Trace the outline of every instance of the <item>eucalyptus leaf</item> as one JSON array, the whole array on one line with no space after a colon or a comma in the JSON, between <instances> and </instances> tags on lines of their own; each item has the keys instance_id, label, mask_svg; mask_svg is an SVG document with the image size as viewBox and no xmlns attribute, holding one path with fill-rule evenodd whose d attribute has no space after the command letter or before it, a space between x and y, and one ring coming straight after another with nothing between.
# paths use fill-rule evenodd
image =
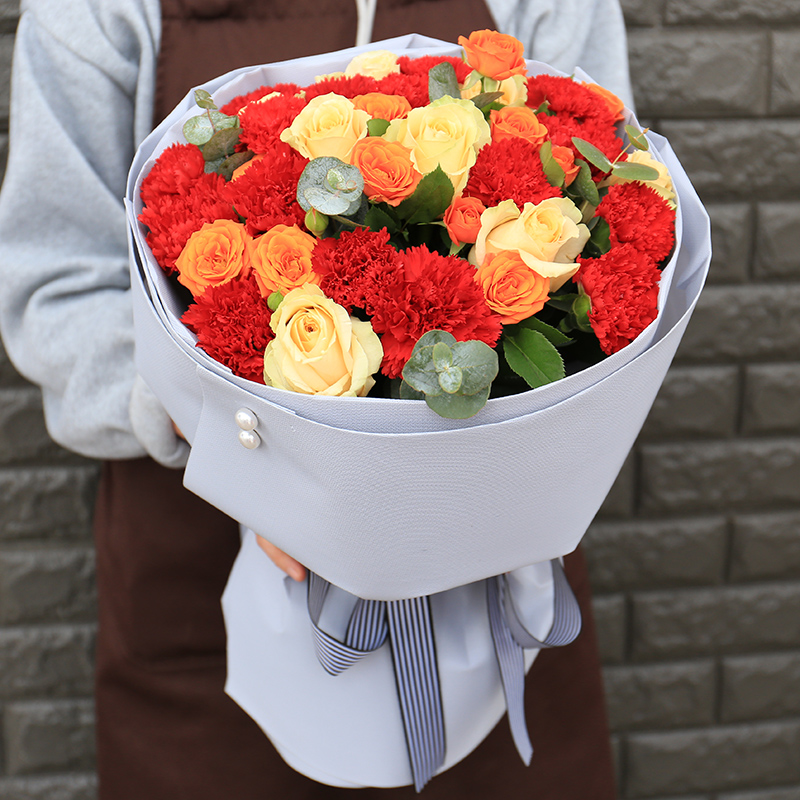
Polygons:
<instances>
[{"instance_id":1,"label":"eucalyptus leaf","mask_svg":"<svg viewBox=\"0 0 800 800\"><path fill-rule=\"evenodd\" d=\"M437 371L447 370L453 363L453 353L450 347L445 342L438 342L433 346L432 353L433 362Z\"/></svg>"},{"instance_id":2,"label":"eucalyptus leaf","mask_svg":"<svg viewBox=\"0 0 800 800\"><path fill-rule=\"evenodd\" d=\"M462 383L461 392L467 395L475 393L490 385L497 375L499 370L499 363L496 351L484 343L476 340L470 340L465 342L456 342L451 347L453 353L454 361L462 371Z\"/></svg>"},{"instance_id":3,"label":"eucalyptus leaf","mask_svg":"<svg viewBox=\"0 0 800 800\"><path fill-rule=\"evenodd\" d=\"M223 159L220 165L215 171L228 181L232 178L233 172L252 158L252 152L243 152L235 153Z\"/></svg>"},{"instance_id":4,"label":"eucalyptus leaf","mask_svg":"<svg viewBox=\"0 0 800 800\"><path fill-rule=\"evenodd\" d=\"M203 156L206 161L212 161L219 158L223 158L232 155L239 140L240 129L236 128L226 128L228 129L217 130L206 144L202 148Z\"/></svg>"},{"instance_id":5,"label":"eucalyptus leaf","mask_svg":"<svg viewBox=\"0 0 800 800\"><path fill-rule=\"evenodd\" d=\"M188 143L200 146L204 145L211 139L215 132L214 126L207 115L204 114L193 117L186 121L182 130L184 137Z\"/></svg>"},{"instance_id":6,"label":"eucalyptus leaf","mask_svg":"<svg viewBox=\"0 0 800 800\"><path fill-rule=\"evenodd\" d=\"M304 190L302 197L298 194L298 201L302 207L308 206L307 210L313 208L323 214L330 216L340 215L345 216L347 212L351 207L352 201L348 198L339 194L331 192L319 187L311 186Z\"/></svg>"},{"instance_id":7,"label":"eucalyptus leaf","mask_svg":"<svg viewBox=\"0 0 800 800\"><path fill-rule=\"evenodd\" d=\"M533 388L548 384L565 376L564 363L558 351L542 333L529 329L520 329L513 335L506 334L503 338L504 355L510 367Z\"/></svg>"},{"instance_id":8,"label":"eucalyptus leaf","mask_svg":"<svg viewBox=\"0 0 800 800\"><path fill-rule=\"evenodd\" d=\"M558 187L563 186L565 181L565 173L563 169L556 159L552 156L552 143L547 139L540 148L539 155L544 173L551 186Z\"/></svg>"},{"instance_id":9,"label":"eucalyptus leaf","mask_svg":"<svg viewBox=\"0 0 800 800\"><path fill-rule=\"evenodd\" d=\"M429 101L432 102L445 96L456 98L461 98L460 90L455 70L452 64L446 61L438 64L431 68L428 74L429 96Z\"/></svg>"},{"instance_id":10,"label":"eucalyptus leaf","mask_svg":"<svg viewBox=\"0 0 800 800\"><path fill-rule=\"evenodd\" d=\"M503 97L504 92L500 91L495 92L483 92L471 98L472 102L480 109L482 109Z\"/></svg>"},{"instance_id":11,"label":"eucalyptus leaf","mask_svg":"<svg viewBox=\"0 0 800 800\"><path fill-rule=\"evenodd\" d=\"M658 171L654 168L642 164L623 162L614 166L613 173L618 178L629 181L648 181L657 180L659 176Z\"/></svg>"},{"instance_id":12,"label":"eucalyptus leaf","mask_svg":"<svg viewBox=\"0 0 800 800\"><path fill-rule=\"evenodd\" d=\"M572 137L572 141L576 148L586 160L598 168L601 172L606 173L610 172L612 168L612 164L605 154L595 146L589 142L578 137Z\"/></svg>"},{"instance_id":13,"label":"eucalyptus leaf","mask_svg":"<svg viewBox=\"0 0 800 800\"><path fill-rule=\"evenodd\" d=\"M372 118L367 121L368 136L373 137L380 137L389 129L390 121L378 118Z\"/></svg>"},{"instance_id":14,"label":"eucalyptus leaf","mask_svg":"<svg viewBox=\"0 0 800 800\"><path fill-rule=\"evenodd\" d=\"M456 394L461 390L463 381L463 371L456 365L452 364L444 368L437 370L438 381L442 390L448 394Z\"/></svg>"},{"instance_id":15,"label":"eucalyptus leaf","mask_svg":"<svg viewBox=\"0 0 800 800\"><path fill-rule=\"evenodd\" d=\"M426 395L425 400L429 407L440 416L451 419L464 419L474 416L485 406L490 394L490 386L484 390L473 395L448 394L444 393L437 396Z\"/></svg>"},{"instance_id":16,"label":"eucalyptus leaf","mask_svg":"<svg viewBox=\"0 0 800 800\"><path fill-rule=\"evenodd\" d=\"M320 157L309 162L304 169L298 181L297 190L297 200L305 212L313 208L327 215L353 215L360 209L364 185L362 175L356 167L349 165L334 157Z\"/></svg>"},{"instance_id":17,"label":"eucalyptus leaf","mask_svg":"<svg viewBox=\"0 0 800 800\"><path fill-rule=\"evenodd\" d=\"M578 158L575 163L579 168L579 172L572 184L577 192L591 205L597 207L600 203L600 197L595 183L592 178L590 169L587 163Z\"/></svg>"},{"instance_id":18,"label":"eucalyptus leaf","mask_svg":"<svg viewBox=\"0 0 800 800\"><path fill-rule=\"evenodd\" d=\"M401 381L400 385L399 396L400 399L409 400L425 400L425 394L416 390L405 381Z\"/></svg>"},{"instance_id":19,"label":"eucalyptus leaf","mask_svg":"<svg viewBox=\"0 0 800 800\"><path fill-rule=\"evenodd\" d=\"M435 170L423 176L414 193L396 207L397 216L409 224L430 222L442 216L452 201L454 194L454 185L438 165Z\"/></svg>"},{"instance_id":20,"label":"eucalyptus leaf","mask_svg":"<svg viewBox=\"0 0 800 800\"><path fill-rule=\"evenodd\" d=\"M205 161L204 172L208 174L215 173L219 174L220 170L224 169L224 164L226 160L225 157L221 157L212 161Z\"/></svg>"},{"instance_id":21,"label":"eucalyptus leaf","mask_svg":"<svg viewBox=\"0 0 800 800\"><path fill-rule=\"evenodd\" d=\"M625 125L625 131L631 144L637 149L646 151L649 150L649 144L643 132L634 126L630 125Z\"/></svg>"},{"instance_id":22,"label":"eucalyptus leaf","mask_svg":"<svg viewBox=\"0 0 800 800\"><path fill-rule=\"evenodd\" d=\"M217 107L212 98L211 94L202 89L195 89L194 95L195 103L201 108L209 110L216 110Z\"/></svg>"}]
</instances>

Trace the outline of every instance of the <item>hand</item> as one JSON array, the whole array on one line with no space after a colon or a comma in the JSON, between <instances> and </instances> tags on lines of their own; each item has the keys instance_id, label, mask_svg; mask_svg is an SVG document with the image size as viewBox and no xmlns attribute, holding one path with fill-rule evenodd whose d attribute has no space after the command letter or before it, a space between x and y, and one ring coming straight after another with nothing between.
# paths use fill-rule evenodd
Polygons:
<instances>
[{"instance_id":1,"label":"hand","mask_svg":"<svg viewBox=\"0 0 800 800\"><path fill-rule=\"evenodd\" d=\"M296 581L300 582L304 580L306 576L306 570L304 566L268 541L259 535L255 535L257 543L264 553L272 560L275 565Z\"/></svg>"}]
</instances>

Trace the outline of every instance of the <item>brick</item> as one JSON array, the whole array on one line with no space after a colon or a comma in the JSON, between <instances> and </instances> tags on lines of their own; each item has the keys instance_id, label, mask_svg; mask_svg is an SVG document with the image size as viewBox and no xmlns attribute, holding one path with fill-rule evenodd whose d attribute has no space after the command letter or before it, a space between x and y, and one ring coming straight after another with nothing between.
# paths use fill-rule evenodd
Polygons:
<instances>
[{"instance_id":1,"label":"brick","mask_svg":"<svg viewBox=\"0 0 800 800\"><path fill-rule=\"evenodd\" d=\"M786 512L736 516L733 525L732 549L730 575L733 581L780 579L787 580L800 579L800 512Z\"/></svg>"},{"instance_id":2,"label":"brick","mask_svg":"<svg viewBox=\"0 0 800 800\"><path fill-rule=\"evenodd\" d=\"M745 372L745 388L743 400L743 415L742 426L743 432L750 435L781 434L791 435L800 430L800 405L796 401L800 394L800 364L769 364L748 366Z\"/></svg>"},{"instance_id":3,"label":"brick","mask_svg":"<svg viewBox=\"0 0 800 800\"><path fill-rule=\"evenodd\" d=\"M8 774L12 776L34 775L38 773L56 772L87 771L94 767L95 754L94 741L94 704L88 700L71 701L15 703L6 706L5 717L6 764Z\"/></svg>"},{"instance_id":4,"label":"brick","mask_svg":"<svg viewBox=\"0 0 800 800\"><path fill-rule=\"evenodd\" d=\"M763 114L767 111L769 51L767 34L759 31L634 30L629 33L628 45L637 109L646 115L675 118L690 118L729 115L741 117Z\"/></svg>"},{"instance_id":5,"label":"brick","mask_svg":"<svg viewBox=\"0 0 800 800\"><path fill-rule=\"evenodd\" d=\"M0 796L5 800L97 800L97 781L96 776L89 774L84 775L67 775L30 778L0 779Z\"/></svg>"},{"instance_id":6,"label":"brick","mask_svg":"<svg viewBox=\"0 0 800 800\"><path fill-rule=\"evenodd\" d=\"M717 800L798 800L800 797L800 784L793 787L741 792L718 795Z\"/></svg>"},{"instance_id":7,"label":"brick","mask_svg":"<svg viewBox=\"0 0 800 800\"><path fill-rule=\"evenodd\" d=\"M703 791L719 791L783 785L800 780L800 760L796 757L800 748L800 724L770 724L728 727L705 730L631 735L628 742L628 797L640 798Z\"/></svg>"},{"instance_id":8,"label":"brick","mask_svg":"<svg viewBox=\"0 0 800 800\"><path fill-rule=\"evenodd\" d=\"M792 284L752 286L743 287L727 286L708 286L702 294L678 352L680 362L709 363L775 360L796 360L800 347L800 285Z\"/></svg>"},{"instance_id":9,"label":"brick","mask_svg":"<svg viewBox=\"0 0 800 800\"><path fill-rule=\"evenodd\" d=\"M773 203L765 202L758 205L758 217L754 266L755 277L765 280L790 280L800 278L800 202Z\"/></svg>"},{"instance_id":10,"label":"brick","mask_svg":"<svg viewBox=\"0 0 800 800\"><path fill-rule=\"evenodd\" d=\"M797 65L800 61L800 31L773 31L773 56L771 98L770 111L774 114L800 114L800 75L798 75Z\"/></svg>"},{"instance_id":11,"label":"brick","mask_svg":"<svg viewBox=\"0 0 800 800\"><path fill-rule=\"evenodd\" d=\"M593 611L597 634L600 657L604 664L617 664L622 662L625 658L627 647L627 610L624 595L611 595L609 596L594 596L593 601Z\"/></svg>"},{"instance_id":12,"label":"brick","mask_svg":"<svg viewBox=\"0 0 800 800\"><path fill-rule=\"evenodd\" d=\"M777 650L800 646L800 582L790 584L775 584L661 592L638 593L633 596L632 619L633 654L637 661L656 661L664 659L739 653L768 648Z\"/></svg>"},{"instance_id":13,"label":"brick","mask_svg":"<svg viewBox=\"0 0 800 800\"><path fill-rule=\"evenodd\" d=\"M662 12L663 0L622 0L621 4L627 26L648 25L654 25L659 21Z\"/></svg>"},{"instance_id":14,"label":"brick","mask_svg":"<svg viewBox=\"0 0 800 800\"><path fill-rule=\"evenodd\" d=\"M634 512L636 470L635 469L635 456L632 452L626 459L617 477L601 507L598 512L598 517L630 518Z\"/></svg>"},{"instance_id":15,"label":"brick","mask_svg":"<svg viewBox=\"0 0 800 800\"><path fill-rule=\"evenodd\" d=\"M725 658L723 662L722 679L722 698L721 711L723 722L737 722L796 716L800 716L800 653L762 654L751 656Z\"/></svg>"},{"instance_id":16,"label":"brick","mask_svg":"<svg viewBox=\"0 0 800 800\"><path fill-rule=\"evenodd\" d=\"M709 23L713 25L734 22L785 22L800 21L800 8L795 0L667 0L665 15L666 21L670 23Z\"/></svg>"},{"instance_id":17,"label":"brick","mask_svg":"<svg viewBox=\"0 0 800 800\"><path fill-rule=\"evenodd\" d=\"M761 509L797 505L800 482L800 438L775 440L736 440L728 442L693 443L670 445L642 445L641 450L641 508L645 513L682 515L700 512Z\"/></svg>"},{"instance_id":18,"label":"brick","mask_svg":"<svg viewBox=\"0 0 800 800\"><path fill-rule=\"evenodd\" d=\"M36 462L86 464L90 462L62 448L53 442L47 433L44 422L40 390L35 387L0 389L0 466Z\"/></svg>"},{"instance_id":19,"label":"brick","mask_svg":"<svg viewBox=\"0 0 800 800\"><path fill-rule=\"evenodd\" d=\"M720 583L723 579L726 556L727 524L723 517L697 519L661 521L599 522L592 525L587 533L585 550L589 564L592 587L595 591L604 592L673 586L707 585Z\"/></svg>"},{"instance_id":20,"label":"brick","mask_svg":"<svg viewBox=\"0 0 800 800\"><path fill-rule=\"evenodd\" d=\"M87 462L87 467L62 467L0 470L0 495L3 499L3 512L0 516L0 540L27 539L44 536L50 541L61 539L91 539L92 510L98 475L97 465Z\"/></svg>"},{"instance_id":21,"label":"brick","mask_svg":"<svg viewBox=\"0 0 800 800\"><path fill-rule=\"evenodd\" d=\"M93 665L94 625L65 625L36 628L14 628L0 629L0 674L4 675L0 687L0 697L18 700L46 695L56 698L63 698L92 695L93 686Z\"/></svg>"},{"instance_id":22,"label":"brick","mask_svg":"<svg viewBox=\"0 0 800 800\"><path fill-rule=\"evenodd\" d=\"M26 385L25 379L21 377L14 367L1 343L0 344L0 385L4 388L16 385ZM0 170L5 162L6 149L7 143L7 137L0 135ZM0 179L2 178L2 174L0 174Z\"/></svg>"},{"instance_id":23,"label":"brick","mask_svg":"<svg viewBox=\"0 0 800 800\"><path fill-rule=\"evenodd\" d=\"M605 667L604 678L610 725L613 731L628 731L645 729L662 729L708 725L712 725L714 721L716 686L716 670L713 661L708 660L698 662L672 663L661 665Z\"/></svg>"},{"instance_id":24,"label":"brick","mask_svg":"<svg viewBox=\"0 0 800 800\"><path fill-rule=\"evenodd\" d=\"M10 86L11 64L13 54L14 38L13 33L3 32L0 35L0 118L8 121L9 113ZM7 31L7 25L2 25L0 31Z\"/></svg>"},{"instance_id":25,"label":"brick","mask_svg":"<svg viewBox=\"0 0 800 800\"><path fill-rule=\"evenodd\" d=\"M747 203L707 203L706 208L711 219L712 259L708 279L710 284L743 283L748 279L749 264L753 247L754 215L751 205Z\"/></svg>"},{"instance_id":26,"label":"brick","mask_svg":"<svg viewBox=\"0 0 800 800\"><path fill-rule=\"evenodd\" d=\"M641 439L646 440L669 440L699 438L727 438L735 433L738 417L738 371L736 367L673 367L667 374L642 430Z\"/></svg>"},{"instance_id":27,"label":"brick","mask_svg":"<svg viewBox=\"0 0 800 800\"><path fill-rule=\"evenodd\" d=\"M762 119L755 125L752 121L720 120L663 121L659 131L669 139L694 185L705 199L744 200L761 197L772 201L781 196L794 199L800 184L800 149L795 145L800 138L800 120Z\"/></svg>"},{"instance_id":28,"label":"brick","mask_svg":"<svg viewBox=\"0 0 800 800\"><path fill-rule=\"evenodd\" d=\"M96 592L94 580L94 554L91 548L49 548L45 549L29 549L0 552L0 623L8 625L42 622L92 622L96 615Z\"/></svg>"}]
</instances>

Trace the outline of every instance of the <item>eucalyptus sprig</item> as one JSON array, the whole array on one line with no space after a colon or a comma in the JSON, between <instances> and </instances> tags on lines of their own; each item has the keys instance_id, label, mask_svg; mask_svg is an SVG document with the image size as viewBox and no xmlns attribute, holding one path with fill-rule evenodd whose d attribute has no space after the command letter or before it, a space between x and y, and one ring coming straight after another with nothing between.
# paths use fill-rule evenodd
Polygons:
<instances>
[{"instance_id":1,"label":"eucalyptus sprig","mask_svg":"<svg viewBox=\"0 0 800 800\"><path fill-rule=\"evenodd\" d=\"M239 141L240 125L238 116L230 116L219 111L211 95L206 90L196 89L194 95L196 103L204 112L187 120L182 129L186 141L199 147L206 163L205 171L218 173L229 179L235 169L250 160L253 154L248 151L236 153L236 147Z\"/></svg>"}]
</instances>

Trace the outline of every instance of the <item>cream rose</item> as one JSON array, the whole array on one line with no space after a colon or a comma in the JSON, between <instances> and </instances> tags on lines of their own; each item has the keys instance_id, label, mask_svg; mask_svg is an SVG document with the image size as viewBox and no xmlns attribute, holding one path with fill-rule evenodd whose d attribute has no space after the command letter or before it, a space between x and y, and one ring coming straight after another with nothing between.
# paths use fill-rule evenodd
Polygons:
<instances>
[{"instance_id":1,"label":"cream rose","mask_svg":"<svg viewBox=\"0 0 800 800\"><path fill-rule=\"evenodd\" d=\"M350 77L361 75L379 80L391 74L400 72L397 56L392 52L385 50L377 50L364 53L354 57L345 68L345 76Z\"/></svg>"},{"instance_id":2,"label":"cream rose","mask_svg":"<svg viewBox=\"0 0 800 800\"><path fill-rule=\"evenodd\" d=\"M647 151L636 150L628 155L626 161L621 163L631 163L644 165L655 169L659 174L657 179L641 182L655 191L668 202L671 208L676 209L676 197L671 177L666 166L657 160ZM612 174L607 180L608 184L631 182L617 177Z\"/></svg>"},{"instance_id":3,"label":"cream rose","mask_svg":"<svg viewBox=\"0 0 800 800\"><path fill-rule=\"evenodd\" d=\"M307 394L318 394L334 396L365 396L375 383L372 376L380 367L383 351L380 341L369 323L350 317L344 308L325 296L317 285L307 284L289 292L273 314L269 323L276 336L267 346L264 359L264 379L267 384L281 389Z\"/></svg>"},{"instance_id":4,"label":"cream rose","mask_svg":"<svg viewBox=\"0 0 800 800\"><path fill-rule=\"evenodd\" d=\"M577 258L590 236L587 226L581 223L581 214L572 201L566 198L549 198L536 205L527 202L521 212L512 199L485 210L481 216L481 228L474 247L470 254L470 261L480 266L488 253L504 251L516 251L529 267L550 280L550 292L555 291L578 270Z\"/></svg>"},{"instance_id":5,"label":"cream rose","mask_svg":"<svg viewBox=\"0 0 800 800\"><path fill-rule=\"evenodd\" d=\"M282 131L281 140L287 143L305 157L311 159L323 156L332 156L349 163L350 154L356 142L367 135L367 123L370 118L366 112L355 108L351 100L332 93L314 97L294 120L291 126Z\"/></svg>"},{"instance_id":6,"label":"cream rose","mask_svg":"<svg viewBox=\"0 0 800 800\"><path fill-rule=\"evenodd\" d=\"M499 98L499 102L507 106L524 106L527 99L527 81L524 75L514 75L500 82L497 91L503 92L503 96Z\"/></svg>"},{"instance_id":7,"label":"cream rose","mask_svg":"<svg viewBox=\"0 0 800 800\"><path fill-rule=\"evenodd\" d=\"M456 196L460 196L467 182L470 168L474 165L478 151L491 140L490 128L480 110L469 100L443 97L424 107L412 109L405 119L392 121L384 137L390 141L397 141L410 151L412 161L420 173L424 175L440 167L453 183Z\"/></svg>"}]
</instances>

